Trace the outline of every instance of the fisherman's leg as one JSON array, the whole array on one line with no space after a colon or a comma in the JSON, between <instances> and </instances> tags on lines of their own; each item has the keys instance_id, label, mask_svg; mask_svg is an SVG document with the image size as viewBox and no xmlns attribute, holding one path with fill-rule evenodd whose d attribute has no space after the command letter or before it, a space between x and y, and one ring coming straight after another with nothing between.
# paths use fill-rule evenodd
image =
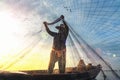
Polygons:
<instances>
[{"instance_id":1,"label":"fisherman's leg","mask_svg":"<svg viewBox=\"0 0 120 80\"><path fill-rule=\"evenodd\" d=\"M60 56L58 60L59 71L60 73L64 73L65 72L66 60L66 52L64 52L66 51L62 52L61 58Z\"/></svg>"},{"instance_id":2,"label":"fisherman's leg","mask_svg":"<svg viewBox=\"0 0 120 80\"><path fill-rule=\"evenodd\" d=\"M48 73L52 73L55 65L56 60L55 51L51 51L50 58L50 60L48 68Z\"/></svg>"}]
</instances>

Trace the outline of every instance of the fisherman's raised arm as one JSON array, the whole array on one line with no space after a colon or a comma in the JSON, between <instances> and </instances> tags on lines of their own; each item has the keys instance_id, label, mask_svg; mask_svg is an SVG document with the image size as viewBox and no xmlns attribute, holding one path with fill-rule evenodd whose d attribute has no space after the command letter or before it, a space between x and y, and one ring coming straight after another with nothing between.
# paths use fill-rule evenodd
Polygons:
<instances>
[{"instance_id":1,"label":"fisherman's raised arm","mask_svg":"<svg viewBox=\"0 0 120 80\"><path fill-rule=\"evenodd\" d=\"M46 30L48 33L49 34L52 36L54 36L58 34L49 30L51 29L48 28L47 22L43 22L44 26L45 26Z\"/></svg>"},{"instance_id":2,"label":"fisherman's raised arm","mask_svg":"<svg viewBox=\"0 0 120 80\"><path fill-rule=\"evenodd\" d=\"M59 17L61 18L64 25L65 25L66 30L67 34L69 32L69 28L67 24L64 19L64 16L62 15Z\"/></svg>"}]
</instances>

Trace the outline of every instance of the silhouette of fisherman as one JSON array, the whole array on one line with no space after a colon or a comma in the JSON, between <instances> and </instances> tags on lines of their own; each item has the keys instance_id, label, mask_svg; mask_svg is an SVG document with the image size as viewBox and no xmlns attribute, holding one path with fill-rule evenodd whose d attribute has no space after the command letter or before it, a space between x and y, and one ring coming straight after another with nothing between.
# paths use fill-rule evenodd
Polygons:
<instances>
[{"instance_id":1,"label":"silhouette of fisherman","mask_svg":"<svg viewBox=\"0 0 120 80\"><path fill-rule=\"evenodd\" d=\"M56 62L58 61L59 71L59 73L64 73L65 72L66 60L66 41L69 31L69 29L64 19L64 16L62 15L61 14L60 18L62 21L64 23L59 25L61 26L57 26L54 28L58 29L58 33L50 31L50 29L48 27L48 23L47 22L43 22L44 25L48 34L54 37L53 41L53 45L50 56L50 60L48 68L48 73L52 73Z\"/></svg>"}]
</instances>

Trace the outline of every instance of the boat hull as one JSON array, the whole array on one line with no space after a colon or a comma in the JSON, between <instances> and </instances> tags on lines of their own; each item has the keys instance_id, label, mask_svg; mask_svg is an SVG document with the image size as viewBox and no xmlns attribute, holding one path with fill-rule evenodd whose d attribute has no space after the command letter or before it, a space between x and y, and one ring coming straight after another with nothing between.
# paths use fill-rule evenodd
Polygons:
<instances>
[{"instance_id":1,"label":"boat hull","mask_svg":"<svg viewBox=\"0 0 120 80\"><path fill-rule=\"evenodd\" d=\"M56 73L50 74L43 72L45 73L36 73L38 74L34 73L30 74L30 72L27 72L27 74L23 73L14 73L8 72L4 73L0 73L0 80L89 80L97 78L96 77L99 73L101 69L100 67L97 67L88 71L82 72L72 72L60 73ZM40 70L39 72L41 72Z\"/></svg>"}]
</instances>

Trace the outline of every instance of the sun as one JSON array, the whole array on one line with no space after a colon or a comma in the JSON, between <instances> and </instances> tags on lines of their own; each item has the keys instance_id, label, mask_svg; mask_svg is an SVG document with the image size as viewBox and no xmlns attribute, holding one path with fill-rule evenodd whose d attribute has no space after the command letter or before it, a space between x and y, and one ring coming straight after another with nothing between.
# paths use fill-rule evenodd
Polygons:
<instances>
[{"instance_id":1,"label":"sun","mask_svg":"<svg viewBox=\"0 0 120 80\"><path fill-rule=\"evenodd\" d=\"M25 31L29 31L24 28L27 26L23 24L26 23L18 19L18 17L11 12L9 11L0 11L0 70L29 70L41 68L41 70L45 66L47 67L48 62L46 60L46 54L42 54L44 53L48 53L50 52L46 52L41 48L40 50L40 45L39 45L33 49L33 47L30 53L32 53L30 55L28 54L26 58L22 58L20 57L23 53L26 54L30 52L26 51L32 48L30 47L34 45L34 44L31 44L31 41L35 41L36 37L35 39L33 38L28 38L28 39L25 37L24 36ZM44 64L40 63L34 64L36 66L33 66L33 61L35 62L40 61L44 62ZM43 56L41 59L40 56ZM47 54L47 58L49 58L48 56ZM32 45L30 46L29 46L30 44ZM25 14L20 14L23 15ZM31 55L32 54L34 55Z\"/></svg>"},{"instance_id":2,"label":"sun","mask_svg":"<svg viewBox=\"0 0 120 80\"><path fill-rule=\"evenodd\" d=\"M9 53L10 53L10 51L18 46L19 42L19 41L15 34L19 33L20 31L20 26L19 22L11 12L7 11L0 11L0 55L3 56Z\"/></svg>"},{"instance_id":3,"label":"sun","mask_svg":"<svg viewBox=\"0 0 120 80\"><path fill-rule=\"evenodd\" d=\"M9 34L10 33L11 34L18 31L19 29L18 28L20 24L19 23L19 22L12 13L7 11L2 11L4 12L0 12L0 31L2 31L2 33L6 32L8 32L4 34ZM5 30L6 30L6 31L5 32Z\"/></svg>"}]
</instances>

